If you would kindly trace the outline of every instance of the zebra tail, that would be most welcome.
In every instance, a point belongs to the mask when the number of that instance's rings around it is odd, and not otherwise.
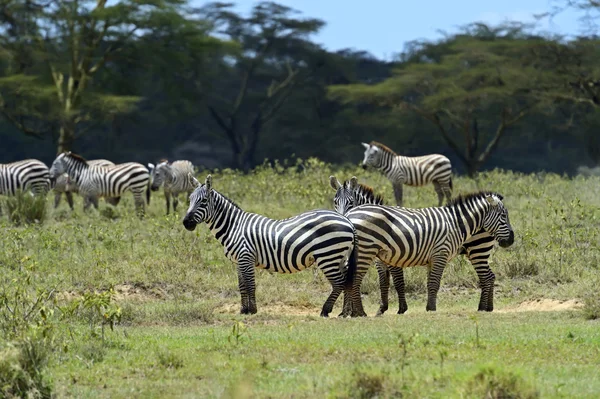
[[[354,280],[356,273],[357,269],[358,253],[358,247],[357,243],[356,232],[355,234],[353,248],[350,256],[348,260],[348,265],[345,278],[345,285],[346,289],[351,289],[353,286]]]

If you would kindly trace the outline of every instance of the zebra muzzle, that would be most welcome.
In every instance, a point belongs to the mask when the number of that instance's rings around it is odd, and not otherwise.
[[[185,228],[189,231],[192,231],[196,229],[197,223],[194,221],[188,218],[184,218],[183,220],[183,224]]]
[[[498,243],[500,247],[505,248],[509,247],[510,246],[514,243],[514,233],[515,232],[511,231],[508,238],[504,240],[499,240]]]

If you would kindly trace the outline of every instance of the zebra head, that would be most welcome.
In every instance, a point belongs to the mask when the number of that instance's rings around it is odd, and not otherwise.
[[[164,182],[169,180],[172,176],[172,172],[171,165],[168,164],[168,161],[163,161],[154,167],[152,164],[148,164],[148,166],[152,165],[152,168],[150,168],[151,180],[152,181],[151,186],[151,191],[157,191]]]
[[[376,168],[381,167],[382,163],[382,152],[380,148],[374,145],[368,144],[363,142],[362,145],[365,149],[364,158],[362,162],[362,168],[366,170],[370,166]]]
[[[343,186],[335,176],[330,176],[330,185],[336,192],[333,202],[335,211],[344,216],[348,211],[356,206],[356,198],[355,191],[357,187],[357,179],[354,175],[349,181],[345,181]]]
[[[65,157],[71,152],[63,152],[57,156],[57,157],[53,162],[49,171],[49,176],[51,181],[54,181],[60,176],[64,173],[66,173],[66,168],[67,166]]]
[[[504,248],[511,246],[514,242],[514,232],[510,224],[508,211],[502,202],[503,197],[501,195],[494,193],[490,193],[485,196],[485,200],[489,206],[488,211],[484,214],[483,223],[483,229],[493,236],[500,246]]]
[[[201,185],[195,177],[189,172],[188,177],[190,183],[195,189],[189,196],[190,205],[183,220],[183,224],[186,229],[190,231],[193,231],[199,223],[209,220],[212,209],[212,179],[211,174],[207,176],[204,184]]]

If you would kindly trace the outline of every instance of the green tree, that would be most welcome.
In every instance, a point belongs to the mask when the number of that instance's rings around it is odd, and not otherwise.
[[[402,55],[394,76],[381,83],[370,85],[331,86],[331,96],[346,102],[364,102],[377,104],[395,110],[410,111],[431,122],[464,165],[469,176],[474,176],[497,148],[506,131],[518,123],[539,103],[539,99],[531,93],[548,78],[543,72],[536,68],[536,60],[531,48],[543,38],[524,34],[522,26],[512,25],[491,28],[479,23],[467,27],[463,33],[445,38],[439,42],[413,42],[409,47],[409,51]]]
[[[310,18],[295,18],[296,11],[288,7],[271,2],[260,2],[253,9],[247,18],[231,12],[232,3],[211,3],[204,8],[205,15],[220,28],[220,32],[239,44],[239,48],[235,51],[225,54],[221,63],[221,80],[226,83],[222,89],[212,95],[207,107],[210,115],[228,139],[232,151],[234,167],[247,170],[254,165],[254,157],[264,128],[282,108],[292,93],[308,82],[315,72],[323,63],[319,56],[323,51],[308,40],[309,36],[317,32],[324,24],[321,20]]]

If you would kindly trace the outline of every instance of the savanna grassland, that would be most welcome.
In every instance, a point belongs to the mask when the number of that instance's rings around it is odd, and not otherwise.
[[[319,319],[319,311],[331,287],[320,271],[310,269],[294,275],[276,275],[257,270],[257,315],[239,316],[240,301],[236,271],[204,224],[189,233],[180,223],[187,206],[181,204],[178,213],[166,216],[163,195],[154,193],[145,219],[136,219],[130,193],[114,208],[100,202],[100,211],[83,212],[80,198],[73,213],[64,202],[55,210],[48,195],[45,220],[40,224],[13,226],[4,214],[0,219],[1,320],[0,389],[4,396],[28,393],[34,396],[144,398],[193,397],[485,397],[497,398],[596,397],[600,396],[600,177],[567,178],[552,174],[526,175],[497,171],[482,173],[476,181],[457,176],[454,181],[455,194],[486,188],[503,194],[517,239],[509,249],[496,249],[490,264],[496,275],[495,311],[486,314],[476,312],[479,296],[476,273],[463,257],[453,260],[445,270],[436,313],[426,313],[426,268],[407,269],[408,313],[396,315],[397,297],[392,291],[390,309],[383,317],[373,318],[380,300],[376,271],[371,269],[361,288],[368,319]],[[281,219],[314,208],[332,208],[332,192],[327,179],[332,173],[342,180],[354,175],[383,194],[388,203],[393,199],[391,185],[377,173],[352,168],[336,169],[311,159],[301,167],[261,167],[246,176],[229,170],[213,172],[213,186],[246,210]],[[433,187],[405,188],[405,205],[412,207],[433,206],[438,202]],[[333,314],[342,310],[339,299]]]

